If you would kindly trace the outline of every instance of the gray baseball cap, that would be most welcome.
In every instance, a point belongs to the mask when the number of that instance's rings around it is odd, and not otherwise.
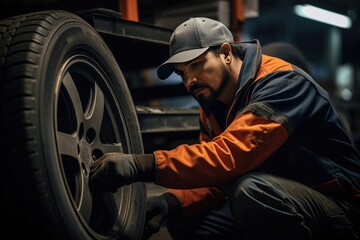
[[[170,39],[170,44],[169,48],[170,58],[159,66],[157,70],[157,74],[160,79],[165,79],[169,77],[174,70],[173,63],[182,63],[190,61],[196,58],[202,54],[212,46],[217,46],[226,42],[233,43],[234,39],[230,30],[221,22],[211,19],[203,17],[197,17],[195,18],[191,18],[178,26],[174,31]]]

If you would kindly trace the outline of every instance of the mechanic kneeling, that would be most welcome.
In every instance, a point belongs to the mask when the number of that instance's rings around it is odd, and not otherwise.
[[[154,183],[169,188],[163,195],[148,198],[144,238],[151,237],[166,220],[169,232],[174,239],[345,239],[359,239],[360,197],[360,155],[354,146],[329,98],[328,93],[322,88],[303,70],[278,58],[263,55],[259,41],[235,42],[229,28],[217,21],[202,17],[189,19],[176,28],[170,40],[170,58],[158,67],[158,76],[164,80],[174,71],[181,77],[185,86],[200,105],[200,143],[191,145],[183,144],[171,150],[158,150],[148,154],[138,155],[118,153],[106,154],[93,164],[90,175],[90,186],[115,192],[121,186],[139,181]]]

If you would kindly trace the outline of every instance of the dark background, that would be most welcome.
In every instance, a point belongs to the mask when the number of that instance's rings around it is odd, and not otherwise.
[[[360,61],[359,57],[360,49],[360,0],[323,0],[311,1],[289,0],[260,0],[258,1],[244,1],[256,3],[258,17],[246,17],[236,30],[240,32],[240,40],[245,40],[256,38],[263,44],[281,41],[291,43],[300,49],[308,60],[312,74],[317,82],[328,90],[337,106],[349,123],[356,141],[360,140]],[[138,0],[138,6],[139,22],[147,23],[172,29],[180,23],[193,16],[205,16],[228,22],[231,17],[231,1],[221,0]],[[59,9],[75,12],[93,8],[107,8],[116,11],[120,11],[118,0],[104,0],[100,1],[90,0],[2,0],[0,4],[0,19],[20,14],[42,10]],[[343,29],[300,17],[294,14],[293,7],[297,4],[310,4],[352,17],[353,24],[350,29]],[[155,74],[143,74],[140,70],[135,73],[125,73],[130,86],[144,88],[158,84],[159,82]],[[181,107],[192,106],[191,100],[187,98],[176,101],[168,99],[167,103],[154,102],[140,103],[152,106],[164,106],[168,104],[175,107]],[[137,55],[140,59],[142,54],[146,54],[143,49]],[[152,92],[153,96],[161,93]]]

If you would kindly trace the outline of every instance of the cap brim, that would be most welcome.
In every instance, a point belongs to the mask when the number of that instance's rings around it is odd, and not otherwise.
[[[184,63],[192,60],[196,58],[202,54],[207,50],[210,48],[208,47],[204,48],[198,49],[193,49],[185,51],[180,52],[176,54],[175,54],[157,68],[157,74],[159,78],[163,80],[167,78],[171,75],[174,70],[174,68],[173,64],[176,63]]]

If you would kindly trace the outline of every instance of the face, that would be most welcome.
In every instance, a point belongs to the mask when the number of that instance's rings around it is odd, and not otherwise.
[[[192,95],[199,103],[203,108],[211,108],[212,103],[221,95],[225,87],[229,80],[229,70],[226,65],[220,57],[220,56],[211,51],[208,51],[203,54],[197,58],[189,62],[174,65],[175,71],[182,79],[185,86]]]

